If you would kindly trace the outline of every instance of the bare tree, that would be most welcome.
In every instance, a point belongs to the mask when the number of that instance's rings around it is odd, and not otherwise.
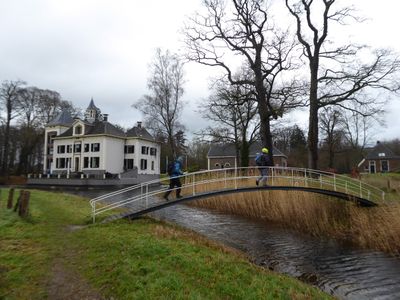
[[[360,156],[366,146],[372,142],[373,134],[373,128],[377,125],[384,126],[384,121],[382,117],[384,112],[382,111],[371,115],[369,111],[365,111],[368,107],[359,106],[353,110],[342,110],[341,114],[343,129],[345,133],[345,138],[350,147],[354,149],[359,149]]]
[[[208,98],[206,102],[200,105],[201,111],[203,117],[214,122],[213,126],[206,128],[205,133],[216,141],[234,143],[236,150],[236,157],[242,166],[248,166],[250,144],[256,140],[260,124],[257,117],[257,104],[251,91],[251,86],[241,85],[231,85],[227,80],[221,79],[214,83],[213,94]]]
[[[357,59],[357,53],[367,48],[350,44],[329,49],[328,32],[332,22],[342,24],[348,19],[358,19],[352,15],[352,8],[347,7],[332,9],[337,0],[305,0],[297,1],[285,0],[287,8],[296,21],[297,26],[296,35],[303,48],[304,55],[308,61],[310,75],[309,98],[308,164],[310,168],[318,169],[318,157],[319,125],[318,112],[320,108],[333,105],[348,109],[352,109],[351,103],[356,102],[360,104],[369,106],[371,112],[376,110],[374,105],[378,101],[370,97],[366,97],[369,89],[384,89],[390,91],[399,91],[399,82],[395,78],[400,68],[399,60],[389,50],[378,50],[372,53],[373,58],[363,63]]]
[[[166,137],[173,156],[176,156],[176,147],[174,137],[177,132],[184,127],[179,123],[179,119],[183,105],[182,101],[184,78],[183,62],[176,54],[172,54],[168,50],[164,53],[158,48],[154,59],[150,66],[151,74],[148,80],[148,87],[150,94],[144,96],[132,105],[133,107],[141,111],[146,117],[146,124],[152,127],[153,131],[159,133],[163,133]]]
[[[261,0],[232,0],[227,3],[221,0],[203,0],[206,11],[204,15],[196,14],[185,28],[186,42],[188,53],[188,59],[205,65],[218,67],[222,68],[231,84],[236,85],[252,85],[254,96],[258,104],[258,110],[260,121],[260,134],[263,145],[272,149],[272,140],[270,124],[270,119],[279,117],[282,112],[278,109],[280,105],[274,104],[274,95],[276,95],[276,81],[280,78],[281,72],[293,68],[292,60],[290,56],[294,47],[294,42],[289,40],[287,32],[282,32],[273,27],[270,22],[265,1]],[[247,65],[252,75],[246,78],[235,79],[232,71],[237,68],[238,59],[242,60],[242,64]],[[226,52],[236,55],[234,60]],[[272,151],[270,151],[270,157],[272,162]]]
[[[0,88],[0,104],[2,108],[4,108],[6,116],[5,117],[5,125],[3,147],[3,155],[1,159],[1,169],[0,173],[3,175],[8,175],[8,168],[10,163],[9,158],[9,150],[10,132],[10,128],[11,122],[14,118],[18,116],[19,112],[19,96],[21,89],[25,82],[18,80],[16,81],[3,81]]]
[[[306,138],[302,129],[297,125],[288,126],[282,122],[273,125],[274,145],[285,154],[288,156],[288,165],[299,167],[307,167],[304,163],[306,156]]]
[[[189,145],[187,149],[188,161],[188,171],[197,171],[203,169],[207,169],[208,165],[207,160],[207,156],[210,146],[210,144],[198,138],[194,138],[193,140],[189,142]]]
[[[343,135],[342,127],[343,121],[341,117],[341,113],[339,110],[329,107],[325,107],[320,113],[319,117],[320,121],[319,125],[322,132],[324,136],[324,142],[328,149],[328,167],[332,169],[334,168],[334,162],[335,154],[339,147],[340,146]]]

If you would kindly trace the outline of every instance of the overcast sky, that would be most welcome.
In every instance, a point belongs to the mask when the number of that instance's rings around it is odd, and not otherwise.
[[[191,15],[200,4],[201,0],[22,0],[0,0],[0,80],[25,80],[31,86],[58,91],[65,100],[72,101],[75,106],[85,109],[92,97],[103,113],[109,113],[109,121],[129,128],[142,119],[142,115],[130,105],[147,92],[146,87],[148,68],[157,47],[177,52],[182,51],[182,37],[179,33],[187,16]],[[369,18],[365,23],[348,27],[340,32],[341,37],[360,41],[375,47],[391,47],[400,53],[400,35],[396,33],[400,26],[399,10],[400,2],[393,0],[340,0],[345,3],[354,3],[362,15]],[[196,104],[208,95],[208,78],[210,74],[216,74],[216,70],[190,63],[186,67],[186,81],[184,99],[187,103],[181,121],[191,133],[207,125],[194,111]],[[387,113],[388,127],[383,129],[377,138],[382,139],[400,138],[400,96],[393,98]],[[296,120],[302,127],[306,126],[306,118],[300,114],[296,114]]]

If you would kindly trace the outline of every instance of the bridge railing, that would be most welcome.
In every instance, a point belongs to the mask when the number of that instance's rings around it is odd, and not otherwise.
[[[350,177],[333,173],[302,168],[268,167],[268,177],[267,184],[271,186],[294,186],[328,190],[340,192],[376,202],[384,200],[385,194],[383,191],[371,185]],[[255,186],[255,179],[260,177],[258,167],[245,167],[243,168],[231,168],[208,170],[185,174],[180,177],[182,184],[182,195],[195,195],[201,193],[207,193],[227,189],[236,189],[244,187]],[[94,222],[96,216],[107,211],[127,207],[139,211],[155,205],[154,199],[162,199],[162,195],[168,190],[169,178],[163,178],[154,180],[129,187],[94,198],[89,201],[92,208],[92,217]],[[172,191],[178,189],[173,187]]]

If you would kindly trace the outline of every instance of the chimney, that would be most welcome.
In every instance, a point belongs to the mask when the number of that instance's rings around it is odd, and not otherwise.
[[[103,121],[108,121],[108,114],[103,114]]]
[[[142,122],[140,121],[137,122],[137,127],[140,128],[142,127]]]

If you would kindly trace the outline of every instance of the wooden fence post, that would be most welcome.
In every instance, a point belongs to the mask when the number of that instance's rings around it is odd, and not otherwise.
[[[28,216],[29,208],[30,193],[29,191],[25,191],[22,194],[19,206],[19,216],[22,217],[26,217]]]
[[[11,188],[9,191],[7,206],[8,209],[11,209],[13,206],[13,200],[14,192],[14,188]]]
[[[14,206],[14,211],[15,213],[21,204],[22,199],[24,192],[24,190],[20,190],[20,192],[19,197],[18,197],[16,202]]]

